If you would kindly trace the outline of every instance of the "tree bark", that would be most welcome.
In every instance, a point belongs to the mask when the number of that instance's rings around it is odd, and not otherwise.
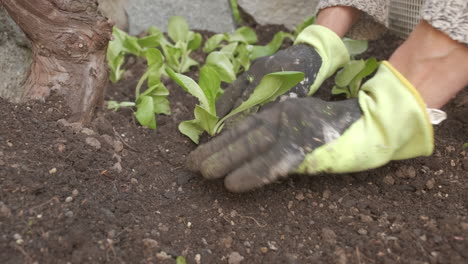
[[[103,17],[98,12],[96,0],[0,0],[9,14],[31,41],[32,47],[33,61],[27,78],[24,84],[24,93],[22,97],[22,101],[34,99],[44,100],[54,90],[63,95],[72,112],[70,121],[86,123],[91,120],[97,107],[102,106],[105,90],[108,80],[108,74],[106,60],[106,48],[112,32],[112,25]]]

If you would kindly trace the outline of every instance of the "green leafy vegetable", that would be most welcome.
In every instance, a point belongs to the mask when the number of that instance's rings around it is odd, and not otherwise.
[[[190,31],[187,23],[183,17],[178,16],[174,16],[170,18],[168,26],[168,34],[174,44],[171,43],[165,39],[160,40],[161,47],[164,53],[168,66],[178,73],[183,73],[188,71],[190,67],[198,65],[198,62],[189,57],[191,52],[199,48],[202,42],[202,38],[201,34]]]
[[[185,257],[181,256],[178,256],[176,259],[176,264],[187,264]]]
[[[364,40],[355,40],[348,38],[343,38],[343,42],[345,45],[351,57],[354,58],[354,57],[363,53],[368,49],[368,41]]]
[[[257,45],[253,46],[250,56],[250,60],[252,60],[257,59],[257,58],[271,55],[278,51],[282,44],[285,38],[290,38],[292,41],[294,38],[294,36],[288,33],[286,33],[281,31],[277,33],[276,33],[273,38],[267,45],[263,46],[261,46]]]
[[[281,95],[285,93],[304,79],[304,72],[288,71],[283,72],[277,72],[268,74],[264,76],[259,84],[254,91],[247,100],[220,120],[216,125],[215,131],[219,133],[225,120],[234,115],[256,106],[261,106],[267,103],[275,100]]]
[[[135,102],[124,102],[108,101],[107,108],[117,110],[121,107],[136,107],[137,109],[135,115],[140,124],[152,129],[156,129],[156,119],[155,114],[164,114],[168,115],[171,113],[168,98],[169,93],[167,89],[161,81],[160,78],[164,70],[164,59],[160,51],[155,48],[150,48],[146,50],[145,55],[148,65],[147,70],[140,79],[135,90]],[[140,93],[141,88],[145,81],[149,87],[142,93]]]
[[[332,89],[332,94],[346,94],[346,98],[353,98],[357,97],[363,79],[373,73],[377,68],[379,64],[375,58],[370,58],[366,60],[353,60],[349,62],[336,74],[335,79],[335,85]]]
[[[237,0],[230,0],[230,4],[233,16],[235,21],[239,24],[243,23],[242,17],[241,17],[237,2]]]
[[[182,122],[179,126],[180,132],[187,136],[194,142],[198,144],[200,135],[205,131],[212,136],[220,132],[226,119],[249,108],[262,105],[268,102],[276,100],[276,98],[286,92],[302,80],[305,75],[301,72],[284,72],[272,73],[264,76],[258,87],[254,91],[250,98],[222,119],[220,120],[216,113],[216,100],[222,92],[220,87],[221,81],[220,72],[220,68],[208,63],[200,69],[200,76],[198,85],[192,78],[175,72],[168,67],[166,70],[169,76],[180,86],[186,91],[198,99],[199,103],[195,108],[194,113],[195,119]],[[219,56],[224,55],[221,53],[217,53]]]
[[[115,26],[113,29],[113,40],[109,41],[107,52],[107,60],[110,70],[110,74],[109,79],[114,83],[121,79],[124,72],[121,68],[124,63],[126,54],[132,54],[136,56],[142,56],[143,48],[139,45],[138,38],[129,35]]]

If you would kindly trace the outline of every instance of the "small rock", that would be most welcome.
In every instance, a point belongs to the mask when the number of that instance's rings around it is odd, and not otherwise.
[[[13,235],[13,237],[15,240],[19,240],[23,238],[22,237],[20,234],[16,233]]]
[[[416,169],[414,167],[410,166],[402,166],[396,173],[396,175],[401,178],[412,178],[416,177]]]
[[[244,241],[243,245],[248,248],[252,247],[251,246],[251,243],[248,241]]]
[[[116,235],[116,231],[114,230],[110,230],[108,233],[108,237],[110,238],[114,238]]]
[[[244,258],[244,257],[237,252],[233,252],[229,255],[228,259],[228,263],[231,264],[238,264],[245,259]]]
[[[429,190],[433,189],[435,185],[435,181],[432,177],[432,179],[429,179],[426,183],[426,188]]]
[[[0,202],[0,217],[4,217],[6,218],[11,216],[11,209],[8,207],[2,202]]]
[[[200,254],[196,254],[194,258],[196,264],[201,264],[201,255]]]
[[[374,219],[370,216],[362,214],[360,214],[359,217],[361,221],[361,222],[366,223],[372,222],[373,220]]]
[[[153,249],[158,247],[159,245],[159,244],[156,240],[148,238],[146,238],[142,240],[144,246],[149,249]]]
[[[124,147],[123,143],[119,140],[115,140],[113,143],[113,147],[115,152],[121,152],[124,148]]]
[[[113,137],[109,136],[111,135],[105,134],[100,137],[104,140],[104,142],[110,146],[113,146],[114,141]]]
[[[72,218],[74,214],[72,211],[67,211],[66,213],[65,211],[65,216],[69,218]]]
[[[172,256],[163,251],[162,251],[158,253],[157,252],[156,257],[160,260],[167,260],[172,258]]]
[[[74,189],[72,192],[72,196],[74,197],[78,196],[79,192],[77,189]]]
[[[383,182],[388,185],[394,185],[395,181],[395,179],[390,175],[388,175],[384,177]]]
[[[0,166],[4,166],[6,164],[1,158],[0,161]]]
[[[468,231],[468,223],[466,222],[462,222],[461,224],[462,230],[467,231]]]
[[[85,139],[86,143],[87,144],[93,147],[97,150],[99,150],[101,148],[101,144],[96,138],[92,137],[89,137]]]
[[[334,252],[336,259],[335,258],[335,263],[340,264],[344,264],[348,263],[347,259],[346,252],[343,248],[337,247]]]
[[[65,151],[66,147],[63,143],[61,143],[57,145],[57,150],[61,153],[63,153]]]
[[[88,136],[91,136],[96,134],[94,131],[88,128],[84,128],[81,130],[81,134],[82,133]]]
[[[266,254],[268,252],[268,248],[266,247],[261,247],[260,249],[261,253]]]
[[[270,250],[275,251],[279,250],[278,249],[278,248],[275,241],[268,241],[267,243]]]
[[[161,223],[158,225],[158,229],[163,232],[167,232],[169,231],[169,227],[166,225]]]
[[[230,248],[232,246],[233,238],[230,236],[223,238],[220,240],[220,244],[226,248]]]
[[[122,172],[122,166],[120,162],[118,162],[114,164],[111,168],[111,170],[112,170],[118,173]]]
[[[331,196],[331,191],[329,189],[325,189],[327,190],[324,190],[323,194],[323,198],[325,199],[329,199]]]
[[[332,229],[328,228],[323,228],[321,234],[322,239],[326,242],[330,244],[336,244],[336,240],[337,236],[335,232]]]
[[[367,235],[368,233],[368,231],[366,229],[362,228],[361,227],[358,231],[359,234],[363,235]]]
[[[69,203],[73,201],[73,197],[70,196],[66,198],[65,201],[67,203]]]
[[[303,201],[305,198],[304,194],[301,192],[299,193],[295,196],[295,199],[299,201]]]
[[[130,184],[136,184],[134,185],[138,184],[138,180],[135,178],[131,178],[130,182],[132,183]]]
[[[55,167],[49,170],[49,174],[54,174],[58,171],[57,170]]]

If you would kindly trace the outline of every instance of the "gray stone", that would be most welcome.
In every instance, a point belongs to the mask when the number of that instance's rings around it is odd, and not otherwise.
[[[162,31],[166,31],[169,18],[175,15],[182,16],[186,19],[191,29],[206,30],[216,32],[231,32],[236,28],[228,0],[197,0],[193,1],[181,0],[133,0],[127,7],[127,12],[129,16],[130,34],[138,34],[148,29],[149,26],[153,25],[161,29]],[[264,2],[268,5],[268,0]]]
[[[255,21],[262,25],[271,24],[280,24],[285,26],[292,31],[295,27],[295,26],[301,23],[306,19],[315,14],[319,0],[238,0],[238,4],[249,14],[255,19]]]
[[[0,97],[16,103],[18,103],[23,92],[22,84],[26,77],[32,61],[32,55],[30,49],[29,50],[30,45],[29,41],[21,30],[9,16],[5,10],[0,6],[0,81]]]
[[[244,259],[244,257],[237,252],[233,252],[229,255],[228,259],[228,263],[231,264],[237,264],[241,263]]]
[[[97,150],[99,150],[101,148],[101,144],[96,138],[92,137],[89,137],[85,139],[86,143],[87,144],[93,147]]]

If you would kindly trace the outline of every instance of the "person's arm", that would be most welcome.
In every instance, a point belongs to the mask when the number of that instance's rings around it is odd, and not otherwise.
[[[327,27],[334,32],[341,38],[349,31],[352,26],[359,18],[362,12],[353,7],[345,6],[332,6],[321,10],[317,15],[316,24]]]

